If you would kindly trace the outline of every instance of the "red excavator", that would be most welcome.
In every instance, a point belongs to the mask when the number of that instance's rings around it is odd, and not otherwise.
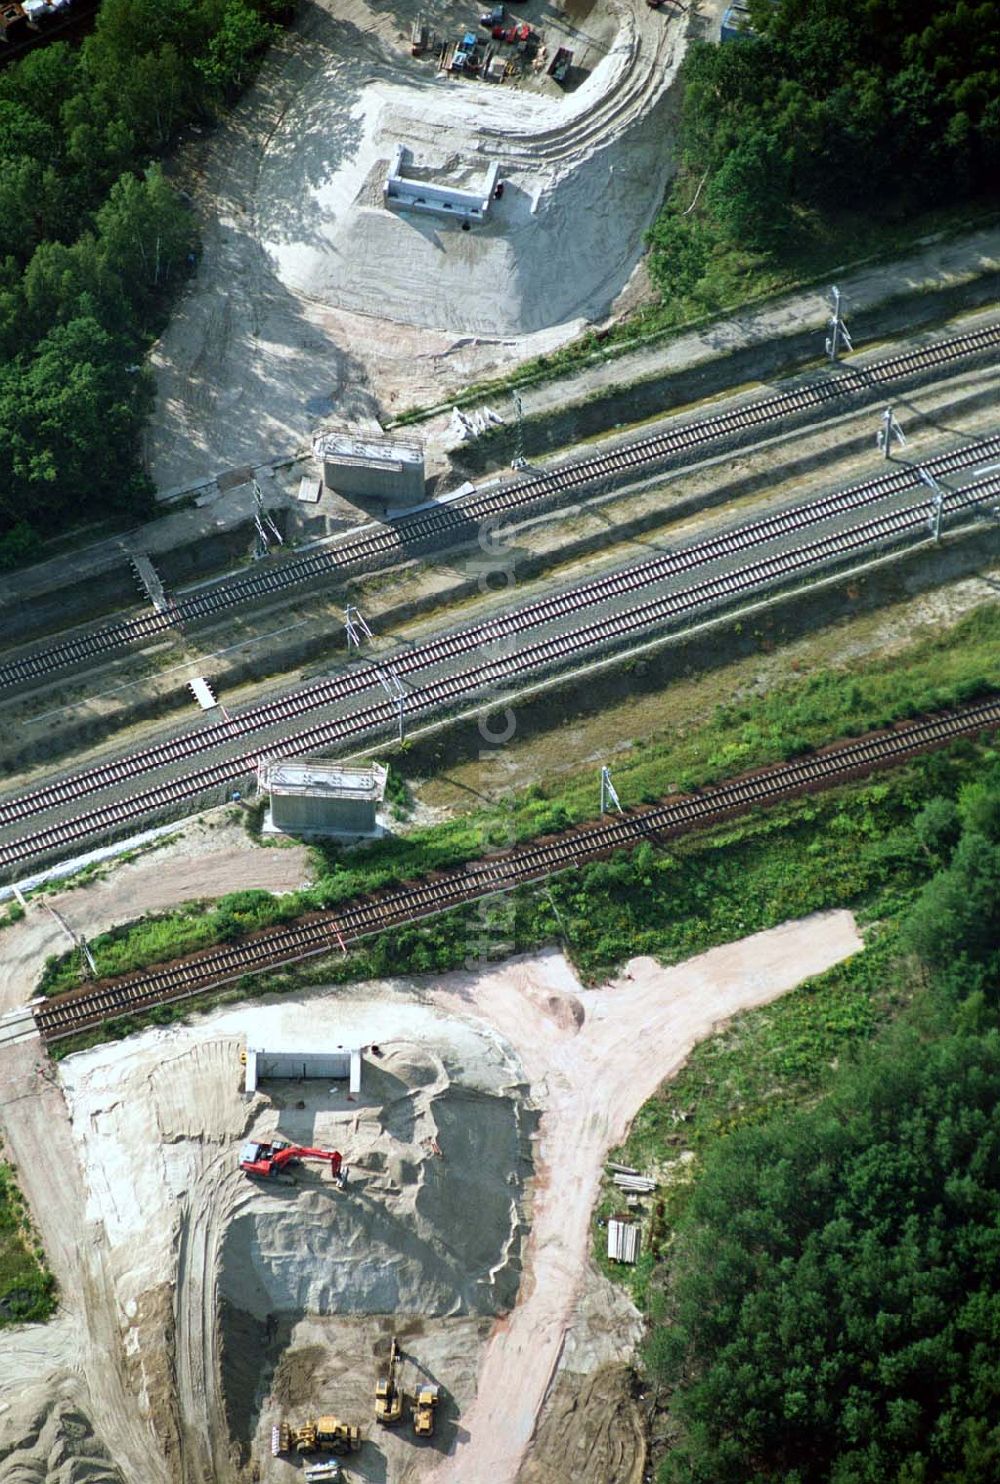
[[[277,1176],[286,1167],[297,1164],[306,1159],[313,1159],[329,1163],[334,1180],[343,1189],[346,1183],[346,1171],[343,1167],[342,1154],[338,1151],[299,1146],[283,1141],[264,1143],[250,1141],[243,1146],[240,1158],[240,1167],[248,1176],[270,1178]]]

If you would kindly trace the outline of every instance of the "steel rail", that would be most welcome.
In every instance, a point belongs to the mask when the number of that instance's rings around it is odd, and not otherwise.
[[[652,465],[676,453],[695,451],[734,434],[780,422],[784,417],[888,386],[919,371],[947,365],[1000,344],[1000,323],[937,344],[880,361],[866,368],[844,368],[838,377],[754,401],[740,408],[643,439],[596,457],[567,463],[554,470],[424,512],[418,512],[368,534],[339,542],[337,546],[179,599],[166,610],[147,612],[0,664],[0,690],[153,637],[186,622],[197,621],[249,601],[257,600],[320,576],[352,571],[370,560],[445,536],[475,522],[517,510],[553,495]]]
[[[51,1043],[103,1019],[194,995],[252,972],[279,967],[347,946],[388,928],[418,921],[483,897],[512,890],[651,838],[665,839],[818,788],[829,787],[955,740],[1000,727],[1000,696],[946,713],[903,724],[685,796],[583,827],[366,898],[291,927],[268,929],[238,944],[70,992],[33,1007],[39,1033]]]
[[[418,647],[392,662],[399,673],[409,676],[443,659],[453,658],[614,597],[619,597],[722,557],[736,555],[824,521],[923,485],[916,469],[906,466],[800,506],[789,507],[742,526],[537,602],[493,620]],[[215,748],[373,688],[377,683],[376,667],[364,667],[171,739],[41,787],[0,804],[0,825],[8,825]],[[924,469],[941,478],[1000,453],[1000,435],[925,461]]]
[[[421,714],[486,691],[495,692],[496,684],[541,666],[571,658],[596,645],[629,636],[778,579],[794,576],[831,557],[847,557],[874,546],[886,546],[927,524],[926,506],[886,514],[852,528],[703,581],[691,587],[608,615],[598,620],[411,690],[407,697],[407,714]],[[266,749],[233,757],[153,787],[126,800],[115,801],[0,846],[0,866],[11,865],[127,823],[144,815],[191,799],[252,774]],[[279,739],[282,752],[292,755],[352,739],[397,721],[395,703],[383,700],[352,714]],[[980,506],[985,498],[1000,495],[1000,475],[953,493],[948,515]]]

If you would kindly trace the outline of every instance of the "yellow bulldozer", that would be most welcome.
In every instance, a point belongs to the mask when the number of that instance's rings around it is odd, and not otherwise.
[[[325,1415],[296,1425],[283,1421],[272,1429],[272,1455],[277,1456],[291,1452],[306,1454],[321,1451],[344,1455],[361,1447],[361,1427],[343,1421],[332,1415]]]
[[[395,1425],[401,1419],[403,1407],[403,1397],[396,1378],[396,1373],[399,1356],[398,1340],[393,1336],[391,1343],[387,1372],[378,1379],[375,1390],[375,1417],[377,1422],[386,1426]]]
[[[429,1437],[434,1433],[435,1413],[439,1399],[439,1387],[432,1383],[422,1383],[417,1390],[412,1413],[414,1432],[417,1437]]]

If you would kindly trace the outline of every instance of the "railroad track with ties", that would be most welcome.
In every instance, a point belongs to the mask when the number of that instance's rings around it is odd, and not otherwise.
[[[288,588],[327,575],[344,575],[432,543],[440,547],[472,524],[529,509],[563,493],[654,467],[674,456],[705,451],[749,431],[778,427],[785,418],[858,396],[882,392],[924,371],[948,367],[1000,345],[1000,323],[860,368],[841,367],[837,376],[751,402],[731,411],[680,426],[590,458],[568,463],[554,470],[402,518],[391,524],[338,542],[336,546],[183,597],[162,611],[148,612],[66,640],[0,664],[0,690],[31,681],[149,639],[185,623],[199,621],[244,604],[270,597]]]
[[[681,797],[589,825],[360,900],[335,911],[315,914],[298,925],[266,930],[238,944],[204,951],[183,961],[91,985],[36,1004],[32,1009],[40,1035],[52,1043],[104,1020],[195,995],[252,973],[273,969],[346,947],[387,929],[419,921],[484,897],[513,890],[650,839],[665,839],[718,823],[747,810],[846,782],[965,737],[1000,727],[1000,695],[955,710],[893,727]]]
[[[413,717],[468,700],[538,670],[563,665],[600,646],[617,644],[820,568],[910,539],[927,525],[927,501],[877,515],[854,526],[782,550],[676,590],[617,609],[514,650],[483,659],[504,640],[554,620],[570,618],[612,598],[636,595],[671,574],[695,571],[706,562],[788,536],[834,514],[839,515],[921,483],[915,470],[905,469],[686,548],[422,646],[393,661],[395,671],[409,683],[405,709]],[[8,825],[99,791],[122,786],[143,773],[174,764],[352,697],[362,703],[351,713],[282,736],[277,744],[287,756],[357,741],[397,722],[396,704],[383,698],[375,665],[331,679],[210,726],[50,785],[0,805],[0,824]],[[266,745],[256,747],[40,829],[0,846],[0,867],[9,867],[82,841],[252,777]],[[948,520],[987,506],[1000,496],[1000,474],[949,493]],[[1000,437],[927,463],[939,475],[1000,450]],[[417,685],[420,670],[479,657],[479,662]]]

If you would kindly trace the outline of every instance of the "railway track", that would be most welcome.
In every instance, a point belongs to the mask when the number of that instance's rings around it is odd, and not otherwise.
[[[704,562],[691,555],[714,542],[668,555],[505,617],[437,640],[393,662],[395,671],[410,682],[406,703],[407,715],[426,714],[485,693],[495,694],[503,684],[538,669],[563,664],[598,646],[623,642],[637,635],[831,563],[910,538],[927,524],[927,505],[896,510],[697,582],[692,586],[613,611],[579,626],[420,685],[412,683],[419,671],[449,660],[490,653],[515,633],[584,610],[596,601],[640,591],[670,570],[685,571]],[[285,697],[213,727],[203,729],[23,796],[0,808],[0,822],[8,824],[98,790],[119,786],[136,776],[345,698],[379,690],[379,666],[371,666]],[[261,746],[162,782],[128,798],[110,802],[0,846],[0,867],[9,867],[195,799],[252,776],[267,746]],[[381,699],[358,707],[350,716],[329,719],[271,742],[288,756],[354,741],[397,722],[396,702]],[[948,504],[949,519],[977,508],[1000,495],[1000,474],[951,493]],[[763,541],[757,527],[769,527],[784,517],[810,511],[807,505],[719,537],[727,556],[741,550],[734,540],[747,530]],[[860,501],[866,485],[847,492]],[[988,445],[976,445],[972,451],[979,459]]]
[[[964,737],[1000,727],[1000,697],[996,696],[954,711],[897,726],[685,796],[671,798],[658,805],[608,819],[361,900],[336,911],[314,915],[294,926],[270,929],[229,947],[206,950],[185,960],[72,991],[34,1006],[35,1022],[43,1039],[52,1043],[103,1020],[194,995],[249,974],[348,947],[366,937],[403,924],[417,922],[463,904],[534,882],[649,839],[666,839],[787,798],[839,784]]]
[[[628,444],[621,448],[431,510],[419,512],[323,550],[181,598],[166,610],[146,612],[0,664],[0,690],[31,681],[149,639],[185,623],[199,621],[240,605],[264,599],[288,588],[323,576],[344,575],[432,543],[440,547],[482,520],[513,514],[569,491],[650,468],[677,454],[697,453],[746,432],[777,426],[787,417],[867,393],[884,390],[919,373],[956,364],[1000,344],[1000,323],[964,335],[875,363],[863,369],[842,368],[838,376],[749,403],[743,407]]]
[[[393,662],[399,673],[412,674],[440,660],[481,649],[490,643],[623,594],[722,557],[733,556],[806,529],[830,518],[923,486],[914,468],[906,466],[801,506],[787,508],[766,517],[517,610],[497,621],[480,625],[417,648]],[[39,788],[8,803],[0,803],[0,826],[11,824],[58,805],[125,782],[141,774],[211,750],[240,736],[248,736],[295,716],[370,689],[376,674],[370,667],[307,688],[293,696],[269,702],[222,721]],[[925,468],[938,479],[1000,454],[999,436],[974,443],[926,462]]]

